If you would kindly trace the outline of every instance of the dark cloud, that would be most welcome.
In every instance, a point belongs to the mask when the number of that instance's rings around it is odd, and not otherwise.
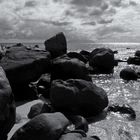
[[[90,16],[98,16],[102,15],[103,11],[99,8],[95,8],[91,11],[93,12],[90,12]]]
[[[112,5],[116,7],[120,7],[122,2],[122,0],[112,0],[110,1]]]
[[[28,1],[25,3],[25,7],[34,7],[38,4],[34,1]]]
[[[94,21],[90,21],[92,22],[85,22],[81,24],[83,25],[96,25],[96,22]]]
[[[70,24],[71,24],[71,22],[67,22],[59,21],[45,21],[45,23],[51,24],[55,26],[66,26]]]
[[[102,2],[102,0],[72,0],[71,3],[72,4],[80,6],[90,6],[88,7],[96,6],[100,6]]]
[[[137,3],[135,1],[131,1],[130,0],[129,5],[133,6],[137,6]]]
[[[101,6],[102,11],[103,10],[107,10],[109,6],[107,3],[103,2]]]
[[[101,19],[97,22],[100,24],[107,24],[112,23],[113,19]]]

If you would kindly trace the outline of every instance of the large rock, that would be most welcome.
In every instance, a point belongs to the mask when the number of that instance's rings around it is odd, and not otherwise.
[[[66,56],[61,56],[63,57],[59,57],[54,60],[52,66],[51,74],[51,78],[52,80],[57,79],[61,79],[65,80],[73,78],[71,79],[80,79],[91,80],[91,77],[90,79],[89,74],[88,69],[87,69],[85,64],[81,61],[75,58],[70,58]]]
[[[131,68],[125,68],[121,70],[120,73],[120,78],[124,79],[125,80],[137,80],[138,78],[138,74],[135,72],[136,71]]]
[[[129,57],[127,60],[128,65],[129,64],[140,65],[140,57],[136,56],[132,57]]]
[[[37,84],[37,88],[38,94],[40,94],[44,96],[45,98],[49,98],[50,96],[49,91],[50,93],[51,82],[51,78],[50,74],[45,74],[41,75],[41,76],[38,81]]]
[[[69,121],[68,120],[63,114],[58,112],[59,113],[45,113],[37,116],[28,122],[23,126],[15,132],[16,133],[12,136],[11,140],[58,140],[61,135],[65,130],[68,125],[69,125]]]
[[[81,50],[79,53],[84,56],[88,61],[91,53],[85,50]]]
[[[66,54],[67,50],[67,44],[65,36],[62,32],[60,33],[59,33],[49,39],[44,42],[46,50],[50,52],[53,59],[54,58],[60,56],[64,54]]]
[[[67,53],[67,56],[71,58],[76,58],[80,60],[85,63],[87,63],[88,59],[86,57],[79,53],[75,52],[71,52]]]
[[[98,87],[94,84],[91,82],[80,79],[70,79],[66,81],[58,80],[54,80],[52,83],[50,94],[50,98],[52,105],[53,106],[55,110],[64,112],[70,114],[75,114],[79,115],[90,116],[95,115],[101,112],[108,104],[108,98],[106,93],[102,88]]]
[[[37,80],[41,75],[42,74],[48,72],[50,67],[50,56],[49,52],[43,51],[44,50],[37,51],[33,49],[23,46],[13,46],[8,49],[7,50],[5,55],[2,59],[0,63],[1,67],[2,66],[6,73],[7,77],[8,78],[16,98],[17,98],[17,96],[22,99],[22,95],[19,93],[25,90],[25,94],[28,92],[29,95],[28,89],[27,91],[24,89],[27,89],[30,82],[33,81]],[[25,95],[24,95],[23,98],[27,96]]]
[[[107,48],[97,48],[95,49],[91,52],[91,53],[89,61],[89,65],[93,67],[93,68],[97,70],[97,73],[108,73],[106,74],[110,73],[113,73],[113,69],[115,64],[114,57],[114,53],[111,49]]]
[[[15,107],[14,96],[13,96],[11,88],[7,78],[6,77],[5,73],[1,67],[0,68],[0,140],[7,140],[7,135],[13,126],[15,122]]]
[[[135,56],[140,57],[140,50],[138,50],[135,52]]]

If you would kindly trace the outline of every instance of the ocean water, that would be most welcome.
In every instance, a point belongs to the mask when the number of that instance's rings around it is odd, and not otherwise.
[[[102,113],[102,114],[93,118],[91,118],[91,122],[89,126],[89,130],[87,134],[91,136],[94,135],[100,136],[101,140],[140,140],[140,80],[134,81],[130,81],[128,82],[121,79],[120,80],[119,74],[122,69],[126,67],[131,67],[135,69],[136,71],[140,71],[140,66],[130,65],[124,62],[120,62],[118,66],[114,68],[114,72],[113,74],[103,75],[104,74],[98,75],[91,75],[93,80],[93,81],[96,85],[101,87],[107,92],[109,100],[109,104],[117,103],[120,104],[128,104],[132,106],[136,113],[136,120],[129,120],[127,115],[123,115],[118,113],[113,113],[113,112],[106,114],[107,113]],[[106,47],[110,48],[114,50],[118,50],[118,54],[115,54],[115,58],[118,59],[127,60],[128,56],[133,56],[135,51],[139,49],[140,49],[140,44],[136,43],[103,43],[105,44],[97,43],[68,43],[68,51],[79,51],[82,49],[86,50],[91,51],[95,48],[100,47]],[[41,42],[37,44],[44,50],[44,46]],[[25,45],[33,46],[38,43],[32,44],[25,43]],[[4,44],[7,45],[12,45],[10,44]]]

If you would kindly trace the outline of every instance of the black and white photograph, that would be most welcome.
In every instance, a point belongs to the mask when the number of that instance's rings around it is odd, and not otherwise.
[[[140,140],[140,0],[0,0],[0,140]]]

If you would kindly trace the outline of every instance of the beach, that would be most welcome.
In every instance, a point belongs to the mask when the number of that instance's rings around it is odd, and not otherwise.
[[[140,80],[134,81],[126,81],[120,78],[119,74],[122,69],[127,67],[131,67],[136,70],[139,71],[139,66],[133,65],[129,65],[125,62],[121,62],[118,66],[114,68],[114,73],[112,74],[108,74],[92,75],[91,74],[93,83],[102,88],[106,91],[109,99],[109,105],[117,103],[118,104],[128,104],[135,110],[136,114],[136,119],[134,120],[130,120],[128,119],[128,115],[124,114],[121,114],[117,112],[116,113],[110,112],[112,113],[102,113],[101,115],[93,117],[94,118],[89,118],[90,122],[89,126],[89,130],[87,134],[88,135],[90,136],[95,135],[104,140],[124,140],[128,139],[132,140],[136,140],[140,139],[140,99],[140,85],[139,87]],[[133,56],[135,51],[139,49],[139,44],[113,44],[98,44],[98,47],[104,47],[108,47],[114,50],[118,50],[118,54],[114,54],[116,59],[127,60],[128,56]],[[27,115],[31,106],[32,105],[38,102],[39,102],[39,100],[35,100],[35,101],[28,103],[24,105],[18,106],[16,110],[19,118],[19,124],[15,124],[9,135],[9,138],[15,131],[15,130],[28,121]],[[97,44],[82,44],[84,47],[84,49],[86,49],[85,45],[88,45],[87,49],[88,51],[94,49]],[[75,50],[79,51],[83,47],[79,48],[74,48],[74,43],[72,48],[69,47],[70,52]],[[76,45],[80,46],[79,44]]]

